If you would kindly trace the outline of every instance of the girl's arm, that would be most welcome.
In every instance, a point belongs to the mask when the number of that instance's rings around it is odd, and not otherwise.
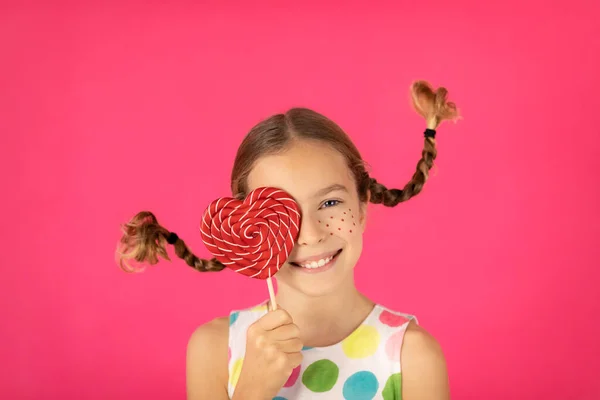
[[[222,317],[209,322],[197,328],[191,336],[188,343],[186,365],[186,388],[188,400],[202,400],[206,399],[217,400],[229,400],[227,389],[228,377],[228,333],[229,321],[227,317]]]
[[[402,372],[402,399],[407,400],[450,400],[448,376],[445,359],[440,346],[436,340],[422,328],[415,323],[411,322],[405,334],[402,350],[401,358]]]

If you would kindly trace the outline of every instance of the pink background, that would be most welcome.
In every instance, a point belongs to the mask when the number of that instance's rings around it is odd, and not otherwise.
[[[208,256],[197,230],[203,208],[217,196],[228,195],[228,179],[236,148],[242,137],[256,121],[292,106],[308,106],[331,117],[347,130],[372,166],[373,176],[391,186],[403,185],[413,172],[422,147],[424,122],[409,108],[407,92],[414,78],[446,86],[466,117],[458,125],[446,124],[439,131],[438,169],[421,196],[393,210],[373,205],[365,247],[357,273],[358,286],[374,299],[398,310],[416,314],[446,349],[453,399],[597,399],[600,394],[599,272],[600,134],[598,126],[600,53],[599,3],[595,1],[510,1],[490,5],[479,1],[381,2],[369,6],[336,2],[290,6],[276,0],[252,6],[147,2],[112,6],[78,2],[24,7],[5,4],[0,8],[0,139],[3,204],[0,357],[0,397],[8,399],[157,399],[185,397],[185,345],[194,328],[212,318],[261,301],[267,295],[266,284],[229,273],[201,275],[179,261],[163,263],[141,275],[125,275],[112,260],[120,224],[142,209],[153,210],[164,225],[180,234],[202,256]]]

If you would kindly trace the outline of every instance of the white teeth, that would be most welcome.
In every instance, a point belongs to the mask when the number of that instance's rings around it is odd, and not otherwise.
[[[328,263],[334,258],[332,257],[327,257],[327,258],[316,261],[308,262],[310,263],[300,264],[301,267],[311,269],[322,267]]]

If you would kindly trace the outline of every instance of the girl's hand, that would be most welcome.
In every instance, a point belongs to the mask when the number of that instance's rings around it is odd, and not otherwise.
[[[300,365],[302,361],[302,352],[303,344],[299,337],[299,328],[294,324],[290,315],[283,308],[269,312],[249,327],[247,333],[246,351],[239,379],[234,394],[234,399],[271,399],[276,396],[290,376],[294,368]]]

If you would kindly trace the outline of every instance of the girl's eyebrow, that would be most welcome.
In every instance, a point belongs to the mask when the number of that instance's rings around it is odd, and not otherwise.
[[[343,185],[339,184],[333,184],[331,185],[326,187],[322,189],[321,189],[315,193],[314,197],[321,197],[326,195],[334,191],[343,191],[347,193],[348,193],[348,189]]]

